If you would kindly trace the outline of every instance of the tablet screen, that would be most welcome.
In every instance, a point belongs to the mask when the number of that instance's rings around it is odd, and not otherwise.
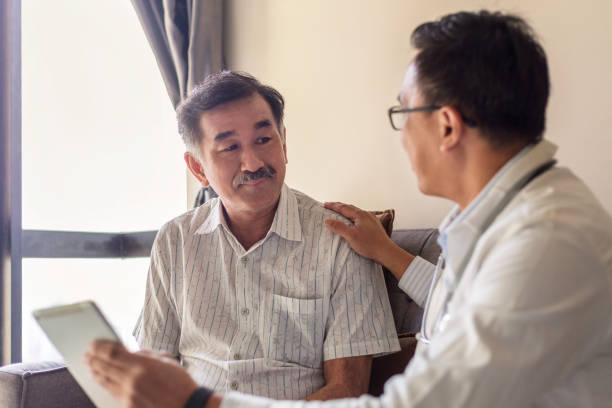
[[[64,358],[68,369],[79,384],[97,407],[120,407],[119,403],[102,387],[96,383],[90,373],[89,367],[84,363],[84,355],[90,343],[98,339],[105,339],[115,341],[121,341],[94,302],[88,301],[37,310],[33,312],[34,317],[57,350]]]

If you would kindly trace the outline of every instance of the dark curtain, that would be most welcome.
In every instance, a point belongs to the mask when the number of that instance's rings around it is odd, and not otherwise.
[[[21,96],[21,0],[2,0],[0,4],[0,366],[21,361],[22,334],[22,282],[21,239],[22,223],[21,180],[21,125],[22,121]]]
[[[222,33],[223,35],[223,0],[132,0],[132,2],[155,56],[172,104],[175,109],[194,87],[210,74],[221,71],[224,66]],[[216,195],[212,187],[201,189],[194,205],[197,206]]]
[[[223,0],[131,0],[155,55],[155,56],[169,95],[174,108],[185,98],[193,87],[211,73],[218,72],[224,68],[222,41],[223,25]]]

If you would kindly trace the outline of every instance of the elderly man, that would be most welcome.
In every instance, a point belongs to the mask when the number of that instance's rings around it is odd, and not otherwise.
[[[243,73],[223,72],[205,79],[177,110],[179,130],[188,149],[184,156],[189,169],[203,186],[211,185],[220,196],[171,221],[161,228],[153,247],[144,308],[133,334],[142,348],[166,352],[179,358],[196,383],[220,391],[239,390],[247,393],[281,399],[325,399],[356,396],[366,392],[372,355],[400,349],[379,265],[356,254],[345,240],[325,229],[322,223],[333,213],[306,195],[290,189],[284,183],[287,152],[283,115],[284,101],[278,91]]]
[[[409,66],[397,106],[388,111],[394,128],[402,131],[402,140],[423,193],[447,198],[458,204],[440,226],[440,242],[444,254],[437,267],[402,251],[383,235],[381,227],[364,211],[341,204],[328,204],[354,221],[350,227],[330,219],[327,226],[345,237],[357,251],[384,264],[400,278],[400,286],[426,309],[419,347],[404,373],[390,380],[381,399],[365,398],[326,402],[325,407],[609,407],[612,400],[612,319],[612,220],[585,185],[570,170],[554,166],[555,145],[542,139],[549,88],[546,55],[526,23],[517,16],[486,12],[459,13],[419,26],[411,36],[418,53]],[[162,373],[173,373],[175,390],[169,406],[278,407],[292,408],[299,403],[247,398],[240,393],[217,394],[198,387],[180,368],[165,363],[158,358],[133,355],[112,342],[93,345],[89,361],[96,378],[127,406],[144,406],[161,393],[152,387]],[[140,375],[146,367],[156,367],[158,374]]]

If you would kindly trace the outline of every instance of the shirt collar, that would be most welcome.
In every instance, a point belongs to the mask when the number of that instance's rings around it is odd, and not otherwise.
[[[213,232],[218,226],[223,225],[227,230],[227,225],[223,213],[220,198],[216,197],[209,200],[210,209],[207,215],[200,226],[196,231],[196,234],[209,234]]]
[[[287,240],[296,241],[302,241],[302,232],[297,199],[292,190],[284,183],[274,219],[268,235],[274,233]]]
[[[266,238],[272,233],[275,233],[282,238],[293,241],[302,241],[302,232],[297,199],[295,195],[287,185],[283,184],[275,216]],[[210,210],[201,225],[196,231],[196,234],[211,234],[218,226],[222,225],[228,233],[230,232],[224,217],[220,198],[214,198],[210,200]]]
[[[544,140],[535,145],[530,145],[525,147],[504,165],[487,184],[472,202],[463,211],[456,205],[443,221],[439,228],[440,234],[438,241],[443,250],[447,265],[454,271],[472,245],[483,233],[482,229],[486,221],[499,204],[518,181],[537,168],[553,158],[558,147],[552,143]]]

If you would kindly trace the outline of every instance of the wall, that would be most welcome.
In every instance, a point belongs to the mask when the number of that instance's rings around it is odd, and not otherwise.
[[[612,11],[612,3],[590,0],[579,2],[543,0],[537,1],[407,1],[395,0],[373,1],[339,0],[228,0],[226,12],[226,54],[229,68],[248,71],[281,91],[287,100],[286,120],[289,156],[287,183],[321,200],[342,200],[370,209],[395,207],[398,211],[396,227],[413,227],[437,226],[451,204],[441,199],[425,197],[419,192],[407,158],[399,143],[399,133],[391,131],[385,110],[395,102],[404,70],[412,55],[408,35],[419,23],[462,9],[472,10],[486,8],[517,12],[527,19],[539,34],[549,57],[552,82],[552,93],[548,113],[548,138],[560,146],[559,157],[561,165],[572,167],[598,195],[608,210],[612,210],[612,185],[608,180],[611,167],[607,159],[612,149],[610,110],[612,90],[612,52],[608,19]]]

